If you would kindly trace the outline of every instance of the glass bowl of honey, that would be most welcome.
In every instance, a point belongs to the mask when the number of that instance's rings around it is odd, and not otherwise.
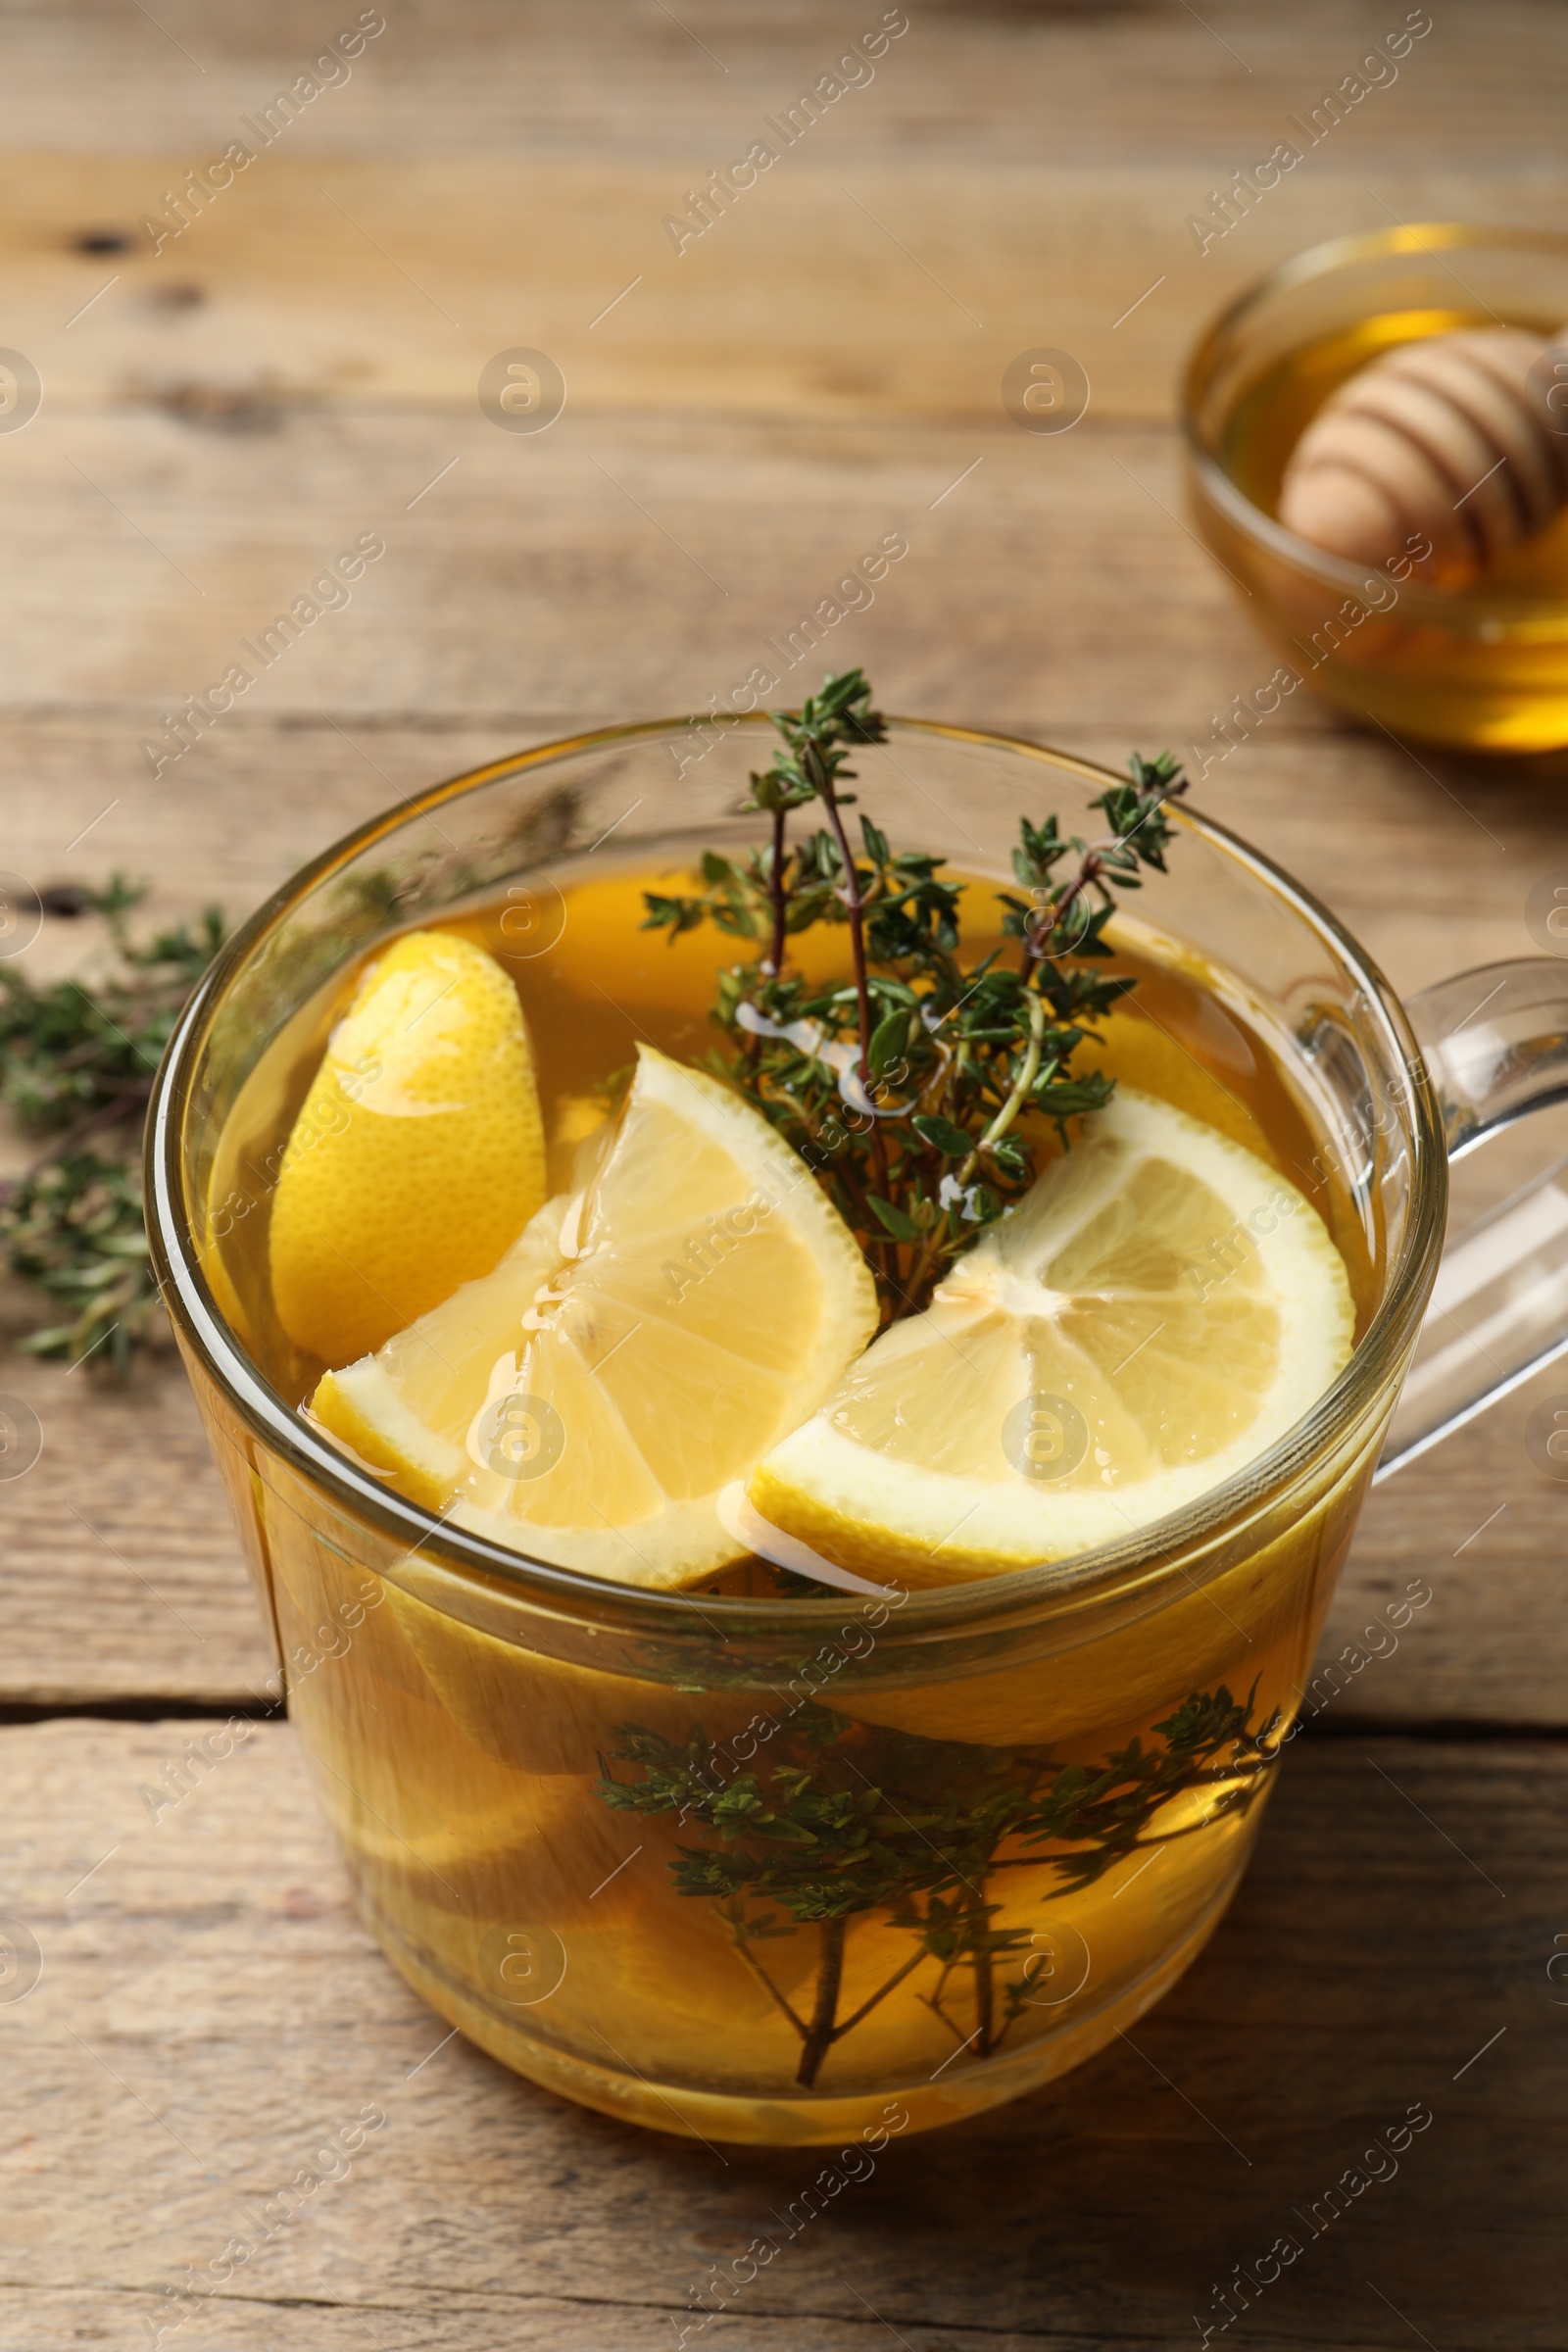
[[[1310,544],[1278,519],[1282,485],[1292,452],[1324,403],[1355,372],[1401,345],[1462,330],[1506,325],[1553,338],[1568,318],[1568,237],[1545,231],[1430,222],[1329,241],[1292,259],[1245,292],[1203,334],[1188,362],[1182,402],[1190,499],[1199,529],[1294,674],[1349,714],[1397,736],[1476,753],[1548,753],[1568,746],[1568,508],[1463,586],[1437,586],[1420,576],[1420,548],[1373,566],[1345,560]]]

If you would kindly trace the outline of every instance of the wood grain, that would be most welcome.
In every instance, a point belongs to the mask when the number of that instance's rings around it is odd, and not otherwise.
[[[879,0],[847,12],[832,0],[781,0],[763,16],[719,0],[694,0],[673,19],[653,0],[581,0],[568,17],[543,0],[405,0],[357,64],[352,84],[311,108],[300,131],[319,152],[428,155],[460,151],[668,154],[683,172],[735,137],[751,107],[774,108],[884,13]],[[1309,12],[1284,12],[1252,0],[1215,0],[1197,22],[1178,0],[1118,0],[1106,10],[1064,0],[928,0],[875,82],[876,113],[854,118],[857,145],[1033,161],[1045,149],[1072,165],[1116,167],[1153,150],[1192,163],[1205,181],[1235,141],[1251,142],[1277,110],[1298,108],[1401,19],[1379,0],[1323,0]],[[8,149],[27,141],[64,153],[193,153],[289,77],[358,7],[321,11],[315,0],[274,0],[263,20],[202,0],[167,0],[153,24],[108,0],[74,0],[65,10],[34,2],[12,11],[3,122]],[[1393,106],[1351,118],[1368,156],[1427,165],[1433,156],[1493,171],[1555,151],[1554,99],[1568,45],[1552,0],[1494,0],[1483,11],[1456,11],[1412,54]]]
[[[44,378],[49,432],[82,410],[128,402],[175,411],[201,403],[253,424],[281,410],[416,405],[468,419],[484,362],[509,347],[543,348],[564,371],[573,414],[1000,417],[1002,372],[1019,352],[1050,345],[1072,352],[1090,375],[1092,412],[1102,418],[1162,418],[1175,373],[1197,327],[1276,262],[1348,228],[1376,233],[1431,210],[1421,173],[1400,170],[1306,159],[1266,209],[1200,254],[1187,219],[1206,210],[1211,186],[1189,167],[956,157],[936,175],[922,156],[854,142],[854,123],[829,119],[696,240],[675,252],[668,227],[722,148],[689,173],[676,160],[488,155],[400,160],[267,153],[199,219],[154,253],[144,221],[197,155],[8,158],[0,192],[12,233],[0,249],[15,283],[8,327]],[[1562,216],[1561,166],[1447,178],[1443,212],[1472,219],[1498,205],[1520,224],[1551,228]],[[116,268],[72,249],[98,220],[134,240]],[[1239,149],[1226,165],[1254,162],[1288,126],[1274,116],[1256,147]],[[739,147],[768,131],[760,112],[738,127]],[[516,222],[532,224],[525,256],[518,254]]]
[[[752,20],[722,4],[685,12],[601,0],[571,10],[402,6],[340,87],[327,91],[158,255],[137,223],[302,67],[324,35],[321,17],[300,4],[240,29],[210,5],[170,12],[167,30],[109,8],[73,11],[92,44],[92,72],[67,72],[65,25],[25,16],[9,83],[6,193],[15,334],[66,405],[195,379],[279,390],[291,399],[421,400],[467,408],[482,361],[517,341],[551,349],[585,406],[714,412],[995,414],[999,369],[1016,351],[1045,341],[1077,351],[1107,413],[1164,414],[1170,371],[1196,323],[1270,264],[1324,235],[1441,214],[1555,220],[1560,210],[1564,24],[1546,0],[1449,14],[1244,223],[1200,255],[1185,221],[1233,172],[1263,154],[1397,22],[1359,0],[1296,13],[1223,5],[1201,19],[1178,4],[923,6],[861,86],[846,92],[700,242],[676,254],[662,225],[692,185],[744,149],[878,17],[806,1]],[[132,242],[114,262],[77,250],[82,233],[118,229]],[[74,328],[65,324],[114,271],[119,281]],[[634,278],[642,282],[598,328],[590,322]]]
[[[181,1371],[168,1359],[122,1387],[90,1381],[92,1374],[21,1356],[0,1358],[0,1393],[24,1397],[43,1424],[43,1453],[27,1475],[0,1486],[0,1621],[5,1628],[0,1704],[48,1708],[155,1696],[220,1713],[231,1707],[264,1708],[278,1696],[276,1673],[222,1494]]]
[[[1120,764],[1131,746],[1210,744],[1212,715],[1269,676],[1276,657],[1184,525],[1180,474],[1168,433],[1093,425],[1046,443],[1010,427],[713,423],[697,458],[682,427],[660,419],[519,443],[485,424],[399,415],[289,418],[274,435],[232,435],[133,414],[73,421],[78,462],[123,513],[41,441],[8,489],[18,562],[0,587],[0,613],[13,654],[9,704],[0,704],[11,779],[6,853],[22,871],[51,879],[130,862],[193,903],[217,890],[237,913],[348,824],[440,774],[578,725],[708,705],[885,532],[904,531],[910,553],[829,641],[832,656],[872,665],[889,707],[1021,729]],[[1552,766],[1417,756],[1353,729],[1300,693],[1204,777],[1200,798],[1338,905],[1402,988],[1418,987],[1462,963],[1530,948],[1523,907],[1535,879],[1568,860],[1568,828]],[[204,687],[363,528],[384,531],[388,551],[186,756],[154,778],[141,744],[185,693]],[[460,463],[409,514],[404,508],[455,458]],[[172,564],[138,535],[150,524]]]
[[[1259,1859],[1208,1953],[1128,2043],[1046,2094],[945,2134],[901,2144],[760,2275],[715,2338],[763,2347],[960,2346],[1166,2347],[1189,2336],[1215,2281],[1289,2230],[1305,2248],[1240,2338],[1259,2345],[1382,2347],[1404,2341],[1398,2312],[1450,2352],[1558,2345],[1565,2277],[1559,2217],[1568,2048],[1548,1962],[1563,1940],[1558,1859],[1568,1823],[1568,1763],[1559,1747],[1313,1741],[1292,1750]],[[44,1972],[28,1997],[0,2007],[7,2085],[5,2341],[44,2352],[90,2338],[139,2342],[184,2264],[204,2269],[337,2126],[371,2106],[387,2117],[350,2166],[167,2342],[206,2347],[562,2345],[652,2352],[689,2313],[688,2288],[772,2225],[815,2167],[803,2156],[669,2141],[565,2106],[451,2040],[370,1946],[352,1914],[287,1726],[261,1726],[154,1828],[136,1794],[179,1751],[185,1727],[55,1724],[0,1733],[9,1910],[37,1936]],[[1389,2180],[1314,2239],[1297,2219],[1414,2101],[1435,2117]]]

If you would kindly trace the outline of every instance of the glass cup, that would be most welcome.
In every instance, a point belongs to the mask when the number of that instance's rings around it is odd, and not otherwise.
[[[754,839],[736,803],[771,740],[761,714],[611,729],[528,752],[424,793],[358,830],[270,899],[218,957],[172,1039],[150,1117],[147,1196],[155,1262],[285,1676],[291,1711],[368,1924],[398,1968],[446,2019],[516,2071],[595,2108],[703,2138],[810,2144],[939,2125],[1032,2089],[1087,2057],[1161,1996],[1211,1934],[1244,1869],[1363,1495],[1380,1463],[1407,1459],[1564,1343],[1534,1277],[1563,1246],[1558,1225],[1517,1202],[1446,1267],[1445,1338],[1417,1350],[1444,1237],[1448,1153],[1565,1089],[1568,974],[1551,958],[1472,972],[1402,1009],[1368,957],[1308,894],[1227,831],[1181,808],[1172,858],[1110,936],[1190,974],[1190,1045],[1205,1068],[1236,1079],[1248,1030],[1277,1038],[1364,1275],[1360,1337],[1344,1374],[1283,1441],[1188,1509],[1098,1551],[961,1588],[768,1599],[626,1589],[524,1557],[444,1524],[335,1448],[257,1368],[224,1240],[269,1215],[265,1174],[243,1176],[230,1113],[273,1042],[324,1034],[321,991],[390,933],[505,900],[520,956],[552,952],[579,878]],[[1021,808],[1095,833],[1086,806],[1112,778],[1071,756],[962,728],[895,721],[886,747],[857,755],[862,796],[893,836],[1000,876]],[[624,1000],[637,956],[604,981]]]
[[[1568,237],[1547,231],[1430,222],[1332,240],[1292,258],[1246,290],[1202,335],[1188,361],[1182,406],[1190,501],[1198,527],[1293,673],[1359,719],[1458,749],[1527,754],[1568,745],[1568,516],[1510,553],[1467,589],[1425,586],[1406,558],[1371,567],[1331,555],[1297,536],[1276,518],[1280,482],[1289,454],[1317,408],[1347,375],[1406,339],[1507,323],[1552,338],[1568,319]],[[1557,432],[1568,432],[1568,413],[1557,391],[1540,412]]]

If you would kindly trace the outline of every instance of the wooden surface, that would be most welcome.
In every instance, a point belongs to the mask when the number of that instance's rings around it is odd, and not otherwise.
[[[1270,263],[1322,235],[1446,216],[1561,224],[1567,19],[1547,0],[1449,1],[1399,69],[1242,226],[1200,258],[1182,222],[1403,15],[1352,4],[912,5],[909,30],[727,220],[677,257],[659,222],[882,12],[651,0],[388,5],[386,32],[207,214],[154,256],[135,223],[357,12],[220,0],[73,1],[0,16],[0,340],[39,368],[41,414],[0,442],[2,864],[35,882],[148,873],[159,914],[219,898],[235,914],[347,826],[420,783],[580,724],[706,704],[884,530],[904,530],[911,553],[834,640],[893,708],[1020,729],[1105,760],[1192,740],[1273,662],[1185,527],[1171,421],[1180,353],[1211,312]],[[268,1707],[271,1669],[187,1396],[167,1365],[124,1394],[9,1355],[0,1378],[44,1423],[39,1465],[0,1491],[0,1913],[31,1923],[45,1955],[37,1987],[0,2010],[5,2079],[0,2342],[142,2344],[182,2263],[204,2263],[294,2170],[314,2130],[377,2101],[389,2118],[345,2180],[170,2340],[187,2347],[651,2347],[672,2342],[692,2285],[792,2183],[789,2159],[685,2149],[555,2103],[442,2034],[355,1926],[287,1725],[270,1721],[156,1830],[135,1793],[205,1716]],[[1568,1376],[1551,1373],[1374,1497],[1335,1609],[1328,1655],[1415,1575],[1435,1598],[1293,1748],[1256,1865],[1212,1949],[1135,2039],[1037,2101],[890,2155],[712,2339],[780,2352],[847,2346],[1147,2348],[1199,2340],[1193,2314],[1413,2099],[1435,2125],[1226,2341],[1504,2352],[1568,2343],[1561,2242],[1564,1951],[1565,1493],[1531,1466],[1523,1422]],[[1561,768],[1409,759],[1298,697],[1208,780],[1202,798],[1329,899],[1405,989],[1530,946],[1523,906],[1540,874],[1568,867]],[[375,529],[388,554],[195,752],[152,781],[139,743],[359,532]],[[1039,343],[1074,351],[1095,387],[1088,417],[1054,440],[1017,432],[996,392],[1005,362]],[[500,433],[474,400],[483,362],[519,344],[557,358],[569,401],[547,434]],[[81,937],[51,923],[35,968],[66,968]],[[1508,1175],[1483,1153],[1467,1175],[1467,1209]],[[28,1301],[0,1291],[0,1332],[24,1329]]]

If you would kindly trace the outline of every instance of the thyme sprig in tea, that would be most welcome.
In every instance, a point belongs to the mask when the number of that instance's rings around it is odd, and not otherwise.
[[[1052,1746],[988,1747],[856,1723],[813,1700],[799,1708],[765,1763],[726,1774],[718,1742],[696,1724],[683,1744],[640,1724],[621,1724],[612,1759],[602,1759],[597,1794],[611,1808],[696,1826],[705,1842],[678,1844],[669,1870],[677,1893],[707,1900],[802,2044],[796,2082],[810,2088],[828,2053],[927,1959],[937,1968],[921,1997],[961,2047],[987,2058],[1040,1993],[1038,1939],[1026,1925],[1002,1926],[997,1873],[1048,1863],[1065,1894],[1080,1891],[1134,1855],[1192,1836],[1223,1816],[1250,1809],[1278,1758],[1279,1711],[1254,1726],[1255,1686],[1243,1704],[1225,1688],[1189,1693],[1146,1745],[1138,1736],[1096,1762],[1057,1761]],[[845,1936],[852,1918],[884,1909],[913,1944],[883,1983],[844,2013]],[[791,2002],[757,1947],[814,1925],[819,1941],[808,2002]],[[955,2017],[957,1974],[968,1977],[968,2002]]]
[[[1095,841],[1062,833],[1056,815],[1021,819],[1011,866],[1022,892],[1002,894],[1004,937],[1018,944],[1015,963],[998,947],[971,963],[961,954],[962,884],[944,878],[944,858],[897,850],[867,812],[858,809],[858,848],[850,837],[854,751],[886,741],[886,725],[859,668],[829,677],[798,713],[770,713],[784,744],[765,772],[753,774],[744,808],[769,817],[770,838],[741,857],[705,853],[698,894],[645,893],[646,925],[675,938],[708,922],[734,938],[761,943],[761,954],[720,972],[712,1017],[731,1043],[712,1062],[810,1163],[860,1243],[876,1278],[885,1324],[923,1309],[947,1266],[1033,1182],[1039,1148],[1026,1114],[1054,1122],[1066,1142],[1068,1120],[1106,1103],[1115,1082],[1099,1070],[1074,1071],[1074,1054],[1135,980],[1095,968],[1113,954],[1103,935],[1120,893],[1140,888],[1140,867],[1161,869],[1174,829],[1166,808],[1187,787],[1174,757],[1132,758],[1129,776],[1092,801],[1106,828]],[[790,965],[791,942],[820,925],[848,926],[853,977],[846,983],[813,984]],[[791,841],[790,818],[815,804],[826,821]]]

